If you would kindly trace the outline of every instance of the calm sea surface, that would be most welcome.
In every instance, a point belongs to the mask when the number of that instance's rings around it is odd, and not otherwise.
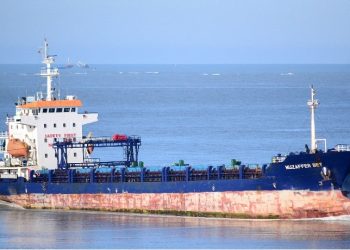
[[[0,212],[0,248],[350,248],[350,217],[324,220],[298,220],[292,221],[284,220],[244,220],[178,217],[168,216],[151,216],[96,212],[29,210],[16,210],[12,208],[3,208]]]
[[[62,96],[75,93],[83,102],[84,106],[80,111],[98,112],[100,121],[84,128],[85,133],[92,131],[95,136],[110,136],[116,133],[142,136],[140,159],[148,166],[162,166],[183,160],[193,165],[228,164],[233,157],[245,163],[268,163],[274,154],[304,150],[304,145],[309,142],[309,112],[306,103],[310,96],[309,85],[314,84],[320,104],[316,114],[317,138],[326,138],[328,147],[341,143],[350,143],[350,65],[96,65],[91,69],[71,69],[61,70],[61,75],[56,82]],[[125,215],[110,213],[35,211],[21,210],[0,205],[0,247],[7,248],[223,248],[350,248],[350,217],[322,220],[292,221],[261,221]],[[5,121],[6,114],[14,115],[16,98],[32,94],[45,89],[44,80],[34,74],[40,70],[40,65],[0,65],[0,120]],[[123,152],[113,150],[104,152],[96,150],[95,156],[107,160],[120,160]],[[6,130],[5,122],[0,122],[0,131]]]

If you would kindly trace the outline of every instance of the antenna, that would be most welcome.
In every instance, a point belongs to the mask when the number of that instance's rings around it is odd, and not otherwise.
[[[53,77],[57,77],[59,74],[58,68],[51,68],[51,64],[55,63],[54,55],[49,55],[48,52],[48,43],[46,37],[44,40],[44,45],[43,49],[38,50],[41,52],[43,51],[43,59],[42,63],[46,65],[46,66],[47,67],[42,69],[40,74],[42,77],[46,77],[47,81],[46,85],[47,85],[46,101],[50,101],[54,99],[54,96]]]
[[[315,124],[315,110],[318,106],[319,104],[318,100],[314,98],[316,94],[316,92],[313,87],[313,85],[312,84],[310,88],[311,90],[311,100],[308,101],[307,104],[309,106],[311,115],[311,153],[315,153],[317,149],[316,139]]]

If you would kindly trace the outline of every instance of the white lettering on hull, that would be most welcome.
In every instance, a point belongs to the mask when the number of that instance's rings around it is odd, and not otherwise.
[[[314,168],[318,168],[322,167],[322,163],[320,162],[317,162],[313,163],[297,164],[285,165],[286,170],[294,170],[301,169]]]

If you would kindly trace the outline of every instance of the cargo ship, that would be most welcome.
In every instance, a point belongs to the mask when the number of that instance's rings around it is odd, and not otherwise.
[[[270,164],[254,165],[243,164],[237,160],[231,160],[231,165],[209,166],[197,168],[181,161],[175,164],[158,168],[144,166],[138,155],[141,145],[141,137],[122,134],[115,134],[108,137],[94,137],[90,134],[83,135],[83,125],[98,121],[98,113],[80,112],[82,101],[72,94],[60,99],[53,81],[60,73],[54,65],[56,57],[48,54],[48,44],[45,39],[42,51],[43,65],[40,75],[46,79],[46,93],[38,92],[34,95],[20,98],[16,104],[15,114],[6,118],[7,131],[0,134],[0,150],[3,156],[0,162],[0,199],[27,208],[71,209],[170,214],[182,215],[251,218],[302,218],[350,215],[350,145],[340,144],[328,149],[326,139],[316,139],[315,122],[314,113],[319,104],[315,96],[315,90],[311,86],[311,99],[307,102],[311,116],[311,147],[305,145],[305,151],[274,156]],[[114,161],[105,161],[93,157],[95,148],[115,147],[123,149],[124,155]]]

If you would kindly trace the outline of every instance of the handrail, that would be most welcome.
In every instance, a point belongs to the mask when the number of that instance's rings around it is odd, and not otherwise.
[[[335,150],[339,152],[350,151],[350,145],[348,144],[339,144],[335,146]]]
[[[14,118],[12,117],[7,117],[6,119],[6,123],[10,122],[14,122]]]
[[[286,156],[278,155],[276,157],[275,155],[272,159],[272,163],[279,163],[283,162],[286,158]]]
[[[59,74],[58,68],[51,68],[48,72],[47,69],[41,69],[40,74],[42,76],[58,76]]]
[[[8,138],[8,132],[6,131],[2,131],[4,132],[0,132],[0,139],[4,139]]]

